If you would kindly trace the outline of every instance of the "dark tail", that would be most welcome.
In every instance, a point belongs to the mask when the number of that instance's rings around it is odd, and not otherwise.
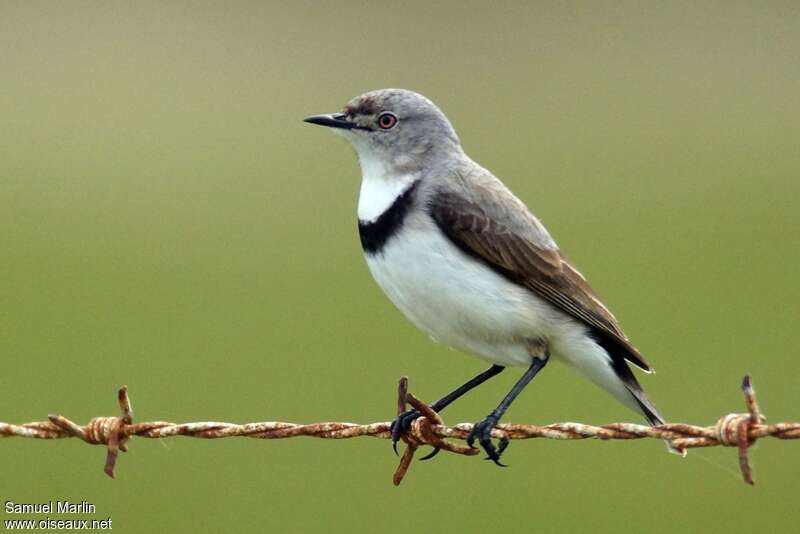
[[[616,344],[611,344],[600,342],[601,345],[611,357],[612,363],[612,368],[624,384],[632,396],[651,425],[654,426],[665,424],[666,421],[652,402],[644,392],[636,378],[627,363],[624,354]],[[670,441],[664,440],[669,451],[685,457],[686,453],[686,449],[679,449],[673,446]]]
[[[643,413],[651,425],[655,426],[663,424],[666,422],[655,406],[646,395],[640,385],[633,373],[627,364],[623,359],[614,359],[612,366],[615,372],[623,382],[641,409]]]
[[[663,424],[665,420],[654,405],[645,394],[636,378],[630,368],[626,360],[630,357],[627,347],[606,336],[601,335],[597,335],[596,340],[611,358],[611,364],[615,373],[625,385],[651,425],[658,425]]]

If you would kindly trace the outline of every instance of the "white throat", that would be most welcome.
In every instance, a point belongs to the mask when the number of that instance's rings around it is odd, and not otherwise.
[[[358,219],[364,222],[371,222],[375,220],[390,207],[397,197],[401,195],[417,178],[416,174],[410,173],[400,173],[392,172],[384,161],[365,151],[365,153],[359,152],[359,160],[362,172],[362,178],[357,211]]]

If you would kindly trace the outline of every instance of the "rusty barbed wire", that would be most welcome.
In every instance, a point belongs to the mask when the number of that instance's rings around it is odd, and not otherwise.
[[[89,444],[106,445],[107,451],[104,472],[113,478],[116,461],[120,451],[127,452],[127,442],[133,437],[159,439],[177,436],[211,439],[242,437],[261,439],[281,439],[299,436],[308,436],[326,439],[343,439],[367,436],[386,439],[390,437],[390,422],[359,424],[343,422],[326,422],[307,424],[280,422],[261,422],[242,424],[219,422],[194,422],[178,424],[164,421],[133,423],[133,411],[127,389],[124,385],[118,392],[118,401],[122,415],[109,417],[95,417],[82,426],[61,415],[50,415],[47,420],[18,425],[0,422],[0,437],[17,437],[43,439],[78,438]],[[490,433],[503,444],[511,440],[539,438],[562,440],[575,440],[591,438],[606,440],[625,440],[651,438],[666,440],[677,451],[700,447],[725,446],[738,447],[740,467],[745,483],[754,484],[747,451],[759,438],[800,439],[800,423],[790,422],[767,424],[761,412],[749,376],[745,376],[742,385],[748,413],[723,415],[714,426],[697,426],[680,423],[670,423],[653,427],[629,423],[613,423],[599,426],[568,422],[545,425],[501,423]],[[408,403],[422,414],[403,437],[407,447],[393,476],[394,485],[400,485],[418,448],[425,445],[456,454],[470,456],[480,454],[478,449],[456,444],[446,439],[465,440],[473,425],[466,422],[448,427],[436,412],[408,392],[408,380],[403,376],[398,385],[397,414],[403,413]]]

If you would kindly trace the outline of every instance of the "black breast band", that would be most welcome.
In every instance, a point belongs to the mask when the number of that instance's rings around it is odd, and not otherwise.
[[[386,244],[401,228],[408,212],[413,203],[416,189],[419,183],[419,179],[396,198],[389,208],[382,213],[378,218],[371,222],[358,221],[359,233],[363,250],[369,255],[380,254]]]

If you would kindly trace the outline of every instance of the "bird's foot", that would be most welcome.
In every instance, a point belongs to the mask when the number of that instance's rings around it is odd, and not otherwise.
[[[397,448],[397,444],[403,434],[407,432],[414,420],[423,415],[416,409],[411,409],[400,414],[395,418],[391,424],[390,429],[392,446],[395,453],[398,454]]]
[[[397,450],[397,444],[401,438],[402,435],[408,430],[415,419],[424,416],[417,410],[411,409],[397,416],[397,417],[391,424],[390,428],[392,445],[395,453],[399,454]],[[431,453],[419,459],[422,461],[428,460],[436,456],[441,450],[439,447],[434,447]]]
[[[483,420],[474,424],[472,429],[468,435],[466,441],[469,447],[475,448],[474,443],[476,438],[481,446],[487,454],[486,460],[491,460],[497,465],[503,467],[507,466],[499,461],[502,454],[508,446],[509,440],[506,438],[500,438],[497,448],[491,441],[491,432],[498,422],[498,416],[490,415]]]

